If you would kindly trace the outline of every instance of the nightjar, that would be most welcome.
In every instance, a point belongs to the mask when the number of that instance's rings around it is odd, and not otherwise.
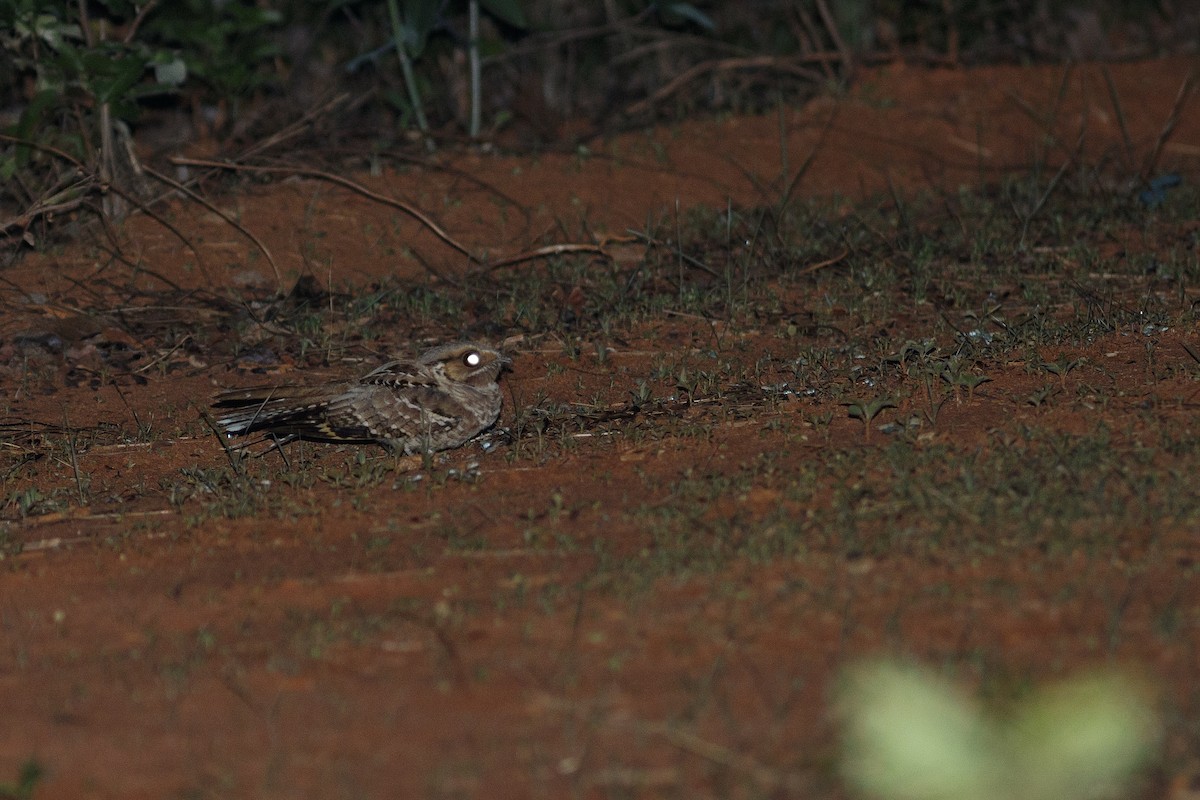
[[[325,442],[378,443],[398,453],[413,455],[458,447],[496,422],[503,400],[498,382],[500,372],[511,362],[499,351],[478,343],[456,342],[429,349],[414,360],[394,360],[353,381],[312,386],[268,386],[222,392],[213,400],[217,424],[231,437],[260,431],[277,437],[280,443],[299,438]]]

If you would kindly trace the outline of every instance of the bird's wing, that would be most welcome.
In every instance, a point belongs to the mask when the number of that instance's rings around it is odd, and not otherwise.
[[[458,427],[464,412],[462,405],[435,383],[410,380],[410,376],[384,377],[373,383],[358,385],[332,401],[324,411],[331,424],[348,426],[353,422],[367,432],[370,438],[409,443],[416,449],[425,449],[425,444]]]

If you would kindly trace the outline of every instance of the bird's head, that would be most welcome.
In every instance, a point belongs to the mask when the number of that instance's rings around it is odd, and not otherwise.
[[[500,352],[488,346],[472,342],[457,342],[432,348],[421,355],[418,361],[422,364],[431,366],[441,364],[445,375],[453,380],[475,386],[482,386],[496,382],[502,369],[512,362]]]

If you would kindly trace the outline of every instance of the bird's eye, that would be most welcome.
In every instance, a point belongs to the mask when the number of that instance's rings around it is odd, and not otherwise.
[[[468,367],[476,367],[481,364],[482,360],[481,354],[477,351],[469,351],[462,357],[463,364]]]

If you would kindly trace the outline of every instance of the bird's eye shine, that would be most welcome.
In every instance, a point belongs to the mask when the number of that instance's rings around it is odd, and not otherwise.
[[[464,365],[468,367],[476,367],[480,365],[482,361],[481,354],[477,351],[470,351],[464,355],[462,360]]]

